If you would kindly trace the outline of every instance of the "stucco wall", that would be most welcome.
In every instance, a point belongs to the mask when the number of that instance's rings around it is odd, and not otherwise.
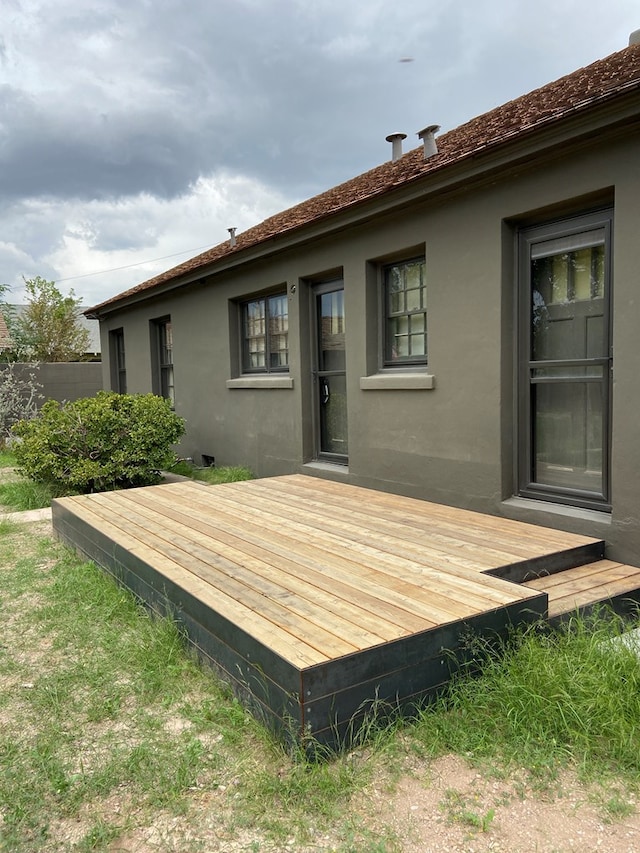
[[[640,561],[638,403],[640,306],[637,256],[640,141],[629,138],[611,138],[603,148],[558,149],[544,162],[522,163],[479,184],[423,201],[414,200],[402,209],[256,262],[161,298],[110,316],[102,325],[102,352],[108,354],[108,330],[124,328],[129,392],[149,392],[151,371],[150,320],[170,314],[173,321],[176,409],[188,422],[181,452],[198,460],[200,453],[215,456],[217,464],[245,464],[260,476],[302,471],[493,513],[501,513],[608,539],[611,557]],[[516,227],[584,211],[604,202],[614,205],[614,317],[613,450],[612,454],[613,510],[610,514],[526,502],[504,503],[514,494]],[[360,379],[376,372],[380,319],[373,263],[424,246],[427,270],[429,374],[435,377],[432,390],[361,390]],[[307,465],[314,459],[310,317],[311,283],[333,269],[340,271],[345,283],[349,444],[349,469]],[[231,302],[282,284],[288,287],[292,389],[229,389],[226,382],[234,376],[235,350]],[[105,385],[111,384],[108,357],[104,365]]]

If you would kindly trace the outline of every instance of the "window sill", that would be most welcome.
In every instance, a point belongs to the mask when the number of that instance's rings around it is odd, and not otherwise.
[[[578,507],[566,504],[556,503],[518,496],[514,496],[502,501],[502,506],[506,516],[528,521],[522,515],[528,513],[536,513],[563,516],[591,523],[611,525],[612,521],[611,513],[605,511]]]
[[[293,380],[290,376],[276,375],[263,375],[259,376],[244,376],[232,379],[226,381],[226,387],[230,389],[260,389],[264,390],[271,389],[289,389],[293,388]]]
[[[430,374],[406,372],[407,373],[393,372],[388,373],[381,373],[360,378],[360,390],[431,390],[435,388],[435,376]]]

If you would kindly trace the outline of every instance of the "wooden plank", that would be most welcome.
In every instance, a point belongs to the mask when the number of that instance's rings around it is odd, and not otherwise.
[[[161,496],[146,496],[146,504],[150,507],[161,506],[167,515],[179,522],[207,535],[216,551],[239,561],[254,571],[263,572],[270,576],[274,571],[277,582],[285,584],[288,590],[302,596],[312,596],[315,603],[338,613],[360,630],[371,633],[373,641],[388,641],[405,635],[410,630],[399,612],[393,613],[393,621],[387,618],[386,608],[381,608],[380,598],[368,595],[359,588],[356,578],[351,584],[343,583],[311,568],[306,568],[301,579],[301,565],[285,556],[275,555],[270,551],[232,533],[189,507],[181,508],[181,502],[174,496],[163,500]],[[419,629],[424,628],[424,619],[419,622]]]
[[[501,585],[497,587],[476,579],[472,572],[457,578],[453,570],[434,570],[417,562],[382,552],[371,546],[350,542],[348,538],[324,531],[320,538],[314,538],[313,533],[304,524],[292,521],[280,528],[271,520],[271,532],[260,534],[263,541],[272,534],[298,556],[301,550],[308,549],[311,545],[316,553],[321,555],[327,571],[333,571],[337,562],[345,558],[351,561],[351,572],[355,571],[363,576],[367,575],[386,588],[402,589],[414,599],[428,601],[432,607],[442,607],[453,615],[463,615],[469,607],[484,607],[488,601],[504,602],[514,599],[513,589]],[[243,511],[237,506],[228,505],[230,516],[241,517],[248,526],[256,523],[256,517],[249,511]]]
[[[229,562],[213,552],[194,544],[175,530],[169,531],[167,519],[161,518],[155,521],[142,515],[140,509],[134,515],[122,498],[123,493],[106,493],[100,496],[99,510],[106,517],[116,518],[119,527],[132,532],[160,555],[176,562],[219,594],[245,605],[248,612],[245,618],[249,627],[258,614],[277,627],[281,633],[286,633],[298,640],[304,637],[305,643],[329,657],[347,654],[356,650],[358,646],[343,640],[320,625],[312,622],[308,615],[302,616],[293,609],[277,600],[277,589],[260,583],[256,577],[242,571],[240,566]]]
[[[537,578],[526,583],[528,587],[546,591],[549,596],[549,616],[552,618],[570,611],[640,589],[640,568],[608,560],[601,560],[549,576]]]
[[[446,577],[447,584],[457,584],[460,589],[459,594],[480,595],[484,598],[504,603],[514,598],[515,588],[499,579],[443,562],[435,572],[429,573],[428,569],[437,567],[405,557],[396,556],[393,551],[382,551],[368,543],[378,540],[374,532],[370,537],[355,537],[344,532],[340,535],[315,526],[306,519],[298,521],[291,519],[281,522],[270,513],[268,501],[256,509],[252,495],[240,497],[234,492],[227,491],[213,493],[210,499],[217,512],[228,511],[232,517],[240,518],[248,525],[257,525],[266,529],[266,536],[271,532],[287,539],[292,548],[295,543],[312,541],[315,547],[330,555],[348,554],[349,558],[362,566],[388,572],[394,580],[398,577],[400,569],[403,577],[411,577],[416,585],[422,587],[434,584],[433,592],[438,593],[437,579]]]
[[[524,585],[530,588],[548,590],[571,583],[581,584],[584,582],[588,585],[594,577],[604,572],[618,572],[621,577],[627,576],[629,567],[611,560],[599,560],[549,575],[543,575],[525,582]]]
[[[323,527],[337,525],[342,529],[349,529],[369,536],[375,534],[378,542],[390,543],[392,549],[411,549],[412,553],[420,553],[426,562],[432,553],[434,559],[451,558],[462,560],[465,567],[482,570],[528,557],[534,553],[534,549],[520,546],[521,540],[499,541],[494,537],[489,543],[485,532],[474,536],[469,528],[462,528],[458,525],[435,523],[429,518],[413,518],[399,512],[391,512],[386,508],[375,511],[349,501],[339,501],[329,504],[325,501],[306,499],[302,497],[305,490],[292,490],[282,485],[270,486],[263,481],[257,481],[253,494],[259,490],[265,494],[272,505],[277,504],[288,512],[295,497],[293,506],[296,513],[311,513]],[[348,518],[349,528],[339,524]]]
[[[357,607],[325,594],[299,579],[278,570],[268,563],[249,556],[243,551],[226,545],[184,523],[189,520],[187,516],[175,518],[176,512],[168,506],[158,524],[153,501],[141,494],[134,497],[137,514],[147,519],[146,528],[184,550],[186,569],[191,566],[191,557],[196,557],[205,564],[209,564],[215,575],[198,565],[198,575],[208,582],[213,583],[217,581],[217,574],[230,575],[234,581],[240,581],[308,621],[310,634],[314,631],[314,624],[323,633],[327,629],[335,636],[357,649],[385,642],[388,638],[382,634],[353,622],[359,612]],[[346,654],[349,648],[335,653]],[[327,620],[327,613],[331,613],[331,618]]]
[[[321,550],[308,543],[297,548],[277,534],[271,534],[267,528],[243,523],[239,526],[237,517],[219,510],[214,514],[193,509],[186,503],[185,508],[193,523],[206,529],[215,531],[214,536],[222,541],[240,539],[246,552],[262,555],[265,551],[278,557],[280,568],[289,566],[293,572],[301,573],[315,585],[335,594],[337,589],[347,601],[358,602],[372,614],[378,614],[387,621],[400,627],[402,636],[407,632],[420,631],[438,623],[416,612],[416,602],[412,599],[395,597],[393,603],[379,584],[370,583],[362,577],[359,565],[346,559],[334,558],[329,568]],[[171,500],[172,506],[180,505],[182,497],[174,494]]]
[[[191,641],[223,669],[239,695],[248,690],[260,712],[284,729],[286,716],[301,726],[309,722],[312,734],[328,741],[350,728],[351,718],[377,696],[397,706],[414,706],[430,691],[439,689],[448,679],[452,650],[472,654],[461,640],[468,629],[495,635],[547,613],[547,593],[481,574],[481,565],[539,555],[534,537],[518,542],[512,525],[484,528],[479,514],[458,515],[447,510],[430,518],[421,502],[357,489],[345,492],[341,485],[318,483],[303,476],[213,487],[184,483],[78,498],[54,510],[54,517],[64,535],[98,556],[146,599],[174,605],[186,625]],[[493,553],[483,556],[483,541]],[[541,552],[550,545],[541,539]]]
[[[65,510],[54,506],[54,519],[58,536],[95,561],[138,596],[148,606],[160,615],[168,615],[186,629],[190,640],[199,653],[214,663],[216,669],[244,700],[250,691],[254,699],[251,703],[251,710],[270,725],[282,729],[289,729],[292,721],[300,718],[299,708],[300,668],[287,662],[267,645],[254,640],[234,623],[215,614],[198,599],[181,589],[177,589],[164,575],[160,584],[153,585],[154,573],[124,549],[116,545],[99,531]]]
[[[640,587],[640,573],[637,575],[607,582],[576,592],[571,592],[555,597],[549,596],[549,616],[553,617],[570,612],[576,609],[600,602],[605,602],[609,599],[626,594],[636,592]]]
[[[318,512],[331,518],[336,516],[336,509],[342,509],[351,521],[356,519],[368,529],[382,532],[386,531],[416,543],[438,543],[444,553],[454,553],[461,550],[466,551],[478,558],[480,569],[541,555],[541,542],[545,551],[553,552],[558,546],[547,536],[541,536],[540,528],[528,531],[528,536],[524,537],[521,530],[499,532],[494,525],[484,523],[485,516],[478,515],[473,525],[467,520],[462,522],[455,515],[461,511],[450,508],[445,517],[441,512],[438,516],[424,509],[432,505],[418,502],[420,510],[409,511],[405,508],[392,508],[390,497],[378,506],[337,493],[329,503],[300,483],[283,482],[284,478],[272,478],[268,480],[254,481],[255,485],[287,506],[295,495],[297,505],[314,509]],[[365,497],[369,490],[359,489]]]
[[[360,573],[359,583],[362,583],[365,574],[375,578],[376,574],[380,578],[391,579],[398,602],[417,613],[421,613],[426,619],[438,621],[449,621],[456,618],[458,614],[463,615],[476,611],[467,604],[456,602],[434,591],[422,589],[413,584],[398,579],[395,575],[391,576],[369,569],[363,572],[362,566],[355,564],[350,567],[350,572]],[[380,584],[373,583],[369,585],[370,591],[380,592]],[[388,596],[390,592],[389,586],[385,586],[384,595]],[[265,532],[261,528],[260,537],[266,537]],[[255,519],[249,516],[247,521],[255,523]],[[223,511],[221,507],[217,507],[217,515]],[[344,543],[338,542],[340,548],[344,547]],[[286,535],[281,533],[279,539]]]
[[[331,481],[299,474],[267,479],[260,482],[285,484],[289,483],[304,486],[311,490],[325,493],[335,499],[344,496],[350,495],[357,506],[380,506],[391,510],[395,507],[410,516],[415,513],[418,517],[428,516],[437,519],[453,520],[459,527],[472,528],[476,526],[480,531],[507,532],[511,537],[524,539],[531,538],[540,545],[552,541],[554,548],[574,547],[598,541],[592,538],[509,519],[399,495]]]

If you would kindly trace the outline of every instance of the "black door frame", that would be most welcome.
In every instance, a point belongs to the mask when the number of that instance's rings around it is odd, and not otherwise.
[[[612,267],[613,209],[608,208],[591,213],[521,230],[517,237],[518,308],[516,325],[518,338],[517,355],[517,425],[516,436],[517,492],[522,496],[564,504],[607,511],[611,510],[611,422],[613,351],[612,326],[612,293],[613,271]],[[599,358],[542,362],[533,360],[532,339],[531,249],[534,244],[557,238],[576,236],[583,232],[601,228],[605,230],[604,277],[604,332],[607,336],[606,349]],[[602,426],[602,494],[574,488],[565,488],[534,482],[534,424],[532,398],[534,387],[533,372],[542,366],[551,367],[565,366],[571,368],[588,365],[602,367],[602,396],[603,403]]]
[[[339,370],[321,369],[319,352],[320,340],[318,298],[326,294],[340,291],[344,292],[344,280],[340,277],[334,279],[313,284],[311,305],[313,337],[312,365],[313,381],[313,414],[315,459],[342,465],[348,465],[348,446],[346,454],[330,452],[322,449],[323,444],[322,407],[327,402],[323,400],[323,390],[324,382],[332,377],[344,376],[346,381],[346,369]],[[343,312],[345,327],[345,358],[346,356],[346,317]]]

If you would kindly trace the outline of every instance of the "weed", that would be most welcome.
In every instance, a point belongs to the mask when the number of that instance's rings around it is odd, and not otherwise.
[[[449,788],[445,793],[445,801],[441,804],[441,808],[446,812],[450,821],[458,822],[473,829],[484,833],[488,831],[495,817],[495,809],[491,808],[481,813],[473,808],[474,802],[470,805],[467,799],[460,795],[458,791]]]

